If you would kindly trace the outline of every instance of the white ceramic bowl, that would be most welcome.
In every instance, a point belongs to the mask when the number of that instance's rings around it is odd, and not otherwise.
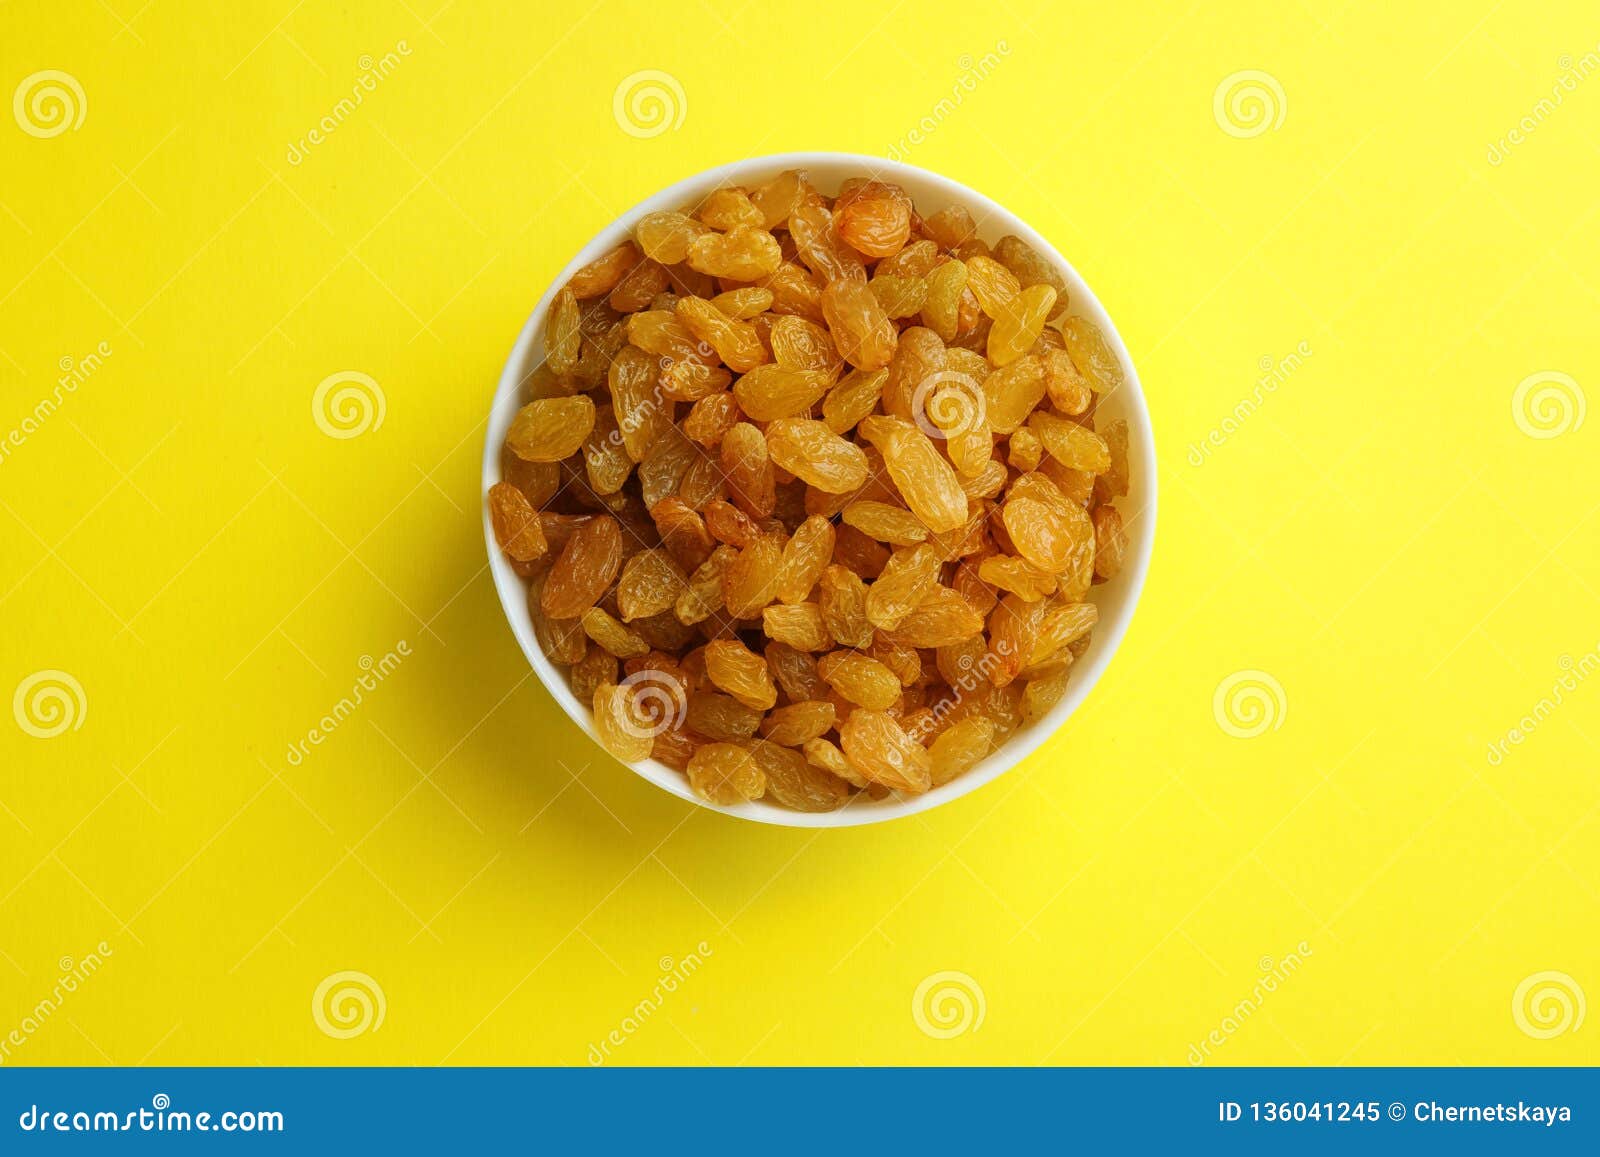
[[[922,796],[874,801],[860,793],[843,809],[826,813],[799,813],[762,800],[725,808],[694,796],[683,773],[652,759],[628,765],[635,773],[668,792],[699,805],[745,819],[796,827],[841,827],[873,823],[922,812],[978,789],[1020,762],[1063,725],[1091,691],[1124,636],[1142,588],[1152,550],[1156,509],[1156,464],[1151,424],[1134,365],[1113,323],[1088,285],[1048,242],[1023,221],[983,195],[937,174],[877,157],[827,152],[782,154],[729,163],[684,179],[634,206],[587,243],[550,284],[521,331],[500,378],[489,419],[483,463],[483,492],[501,479],[501,448],[509,425],[523,402],[519,385],[541,359],[546,312],[554,293],[577,269],[631,237],[635,223],[647,213],[693,205],[720,184],[755,185],[786,169],[801,169],[829,196],[849,177],[872,173],[904,186],[924,215],[959,201],[979,220],[979,236],[990,243],[1009,233],[1018,236],[1055,263],[1067,283],[1070,312],[1096,321],[1124,367],[1126,385],[1100,403],[1098,414],[1126,419],[1129,430],[1130,494],[1118,505],[1128,522],[1128,547],[1124,565],[1116,580],[1095,586],[1090,596],[1100,610],[1089,649],[1074,664],[1067,692],[1046,716],[1019,729],[989,757],[957,779]],[[577,726],[598,743],[590,706],[575,697],[563,672],[545,656],[536,641],[527,603],[525,585],[498,548],[485,510],[484,529],[493,578],[513,633],[546,689]]]

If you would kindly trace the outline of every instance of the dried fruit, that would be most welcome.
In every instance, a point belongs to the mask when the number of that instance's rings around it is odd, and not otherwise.
[[[875,258],[887,257],[899,251],[909,238],[911,226],[911,199],[898,187],[874,181],[868,181],[840,195],[834,209],[834,224],[842,240],[860,253]]]
[[[724,435],[720,450],[720,461],[734,502],[753,518],[764,518],[772,513],[776,501],[774,477],[766,438],[758,428],[747,423],[738,423]]]
[[[974,766],[989,754],[994,740],[994,724],[980,716],[960,720],[950,726],[929,745],[932,786],[943,785]]]
[[[935,548],[927,544],[895,551],[882,571],[867,591],[866,616],[874,626],[887,630],[897,627],[922,601],[938,582],[941,561]]]
[[[1040,284],[1026,288],[1005,303],[995,318],[987,341],[987,355],[990,361],[999,366],[1008,365],[1033,348],[1055,303],[1056,293],[1049,285]]]
[[[521,562],[527,562],[542,557],[548,550],[547,542],[533,505],[522,491],[508,482],[500,482],[491,487],[488,497],[492,528],[497,542],[508,557]]]
[[[1120,513],[1114,507],[1102,506],[1096,508],[1092,517],[1095,543],[1094,568],[1096,576],[1108,580],[1116,577],[1121,568],[1126,549],[1126,538]]]
[[[540,399],[523,406],[514,418],[506,436],[506,445],[517,456],[531,462],[541,463],[558,462],[577,452],[595,424],[597,410],[590,398],[581,395],[576,397]]]
[[[931,786],[932,761],[929,752],[908,735],[890,715],[878,711],[858,709],[851,712],[840,728],[840,746],[851,765],[867,779],[893,790],[916,794],[925,793]]]
[[[760,727],[760,734],[771,742],[790,747],[796,747],[818,738],[833,728],[836,716],[835,706],[827,700],[805,700],[775,709],[768,714]]]
[[[683,774],[694,794],[725,807],[756,799],[808,812],[929,790],[970,771],[1013,732],[1059,703],[1097,620],[1093,586],[1118,574],[1129,548],[1118,501],[1130,492],[1129,429],[1098,404],[1123,381],[1123,366],[1094,322],[1067,315],[1066,280],[1056,263],[1013,235],[988,245],[961,204],[921,217],[903,188],[875,178],[847,179],[832,198],[791,169],[755,186],[718,188],[690,210],[647,214],[628,239],[582,267],[552,297],[543,333],[545,360],[530,371],[486,500],[494,539],[526,584],[535,640],[594,710],[595,730],[607,748],[629,762],[652,757]]]
[[[798,650],[808,652],[821,652],[829,650],[834,643],[819,607],[814,603],[805,602],[792,604],[772,604],[762,610],[762,627],[767,638],[788,644]]]
[[[579,301],[608,294],[639,261],[639,254],[632,244],[626,242],[579,269],[566,286]]]
[[[818,672],[827,683],[852,703],[880,711],[886,709],[898,701],[901,693],[901,681],[887,666],[859,652],[842,650],[829,653],[818,660]]]
[[[684,214],[672,211],[651,213],[640,220],[635,227],[635,237],[640,247],[648,257],[664,265],[674,265],[684,260],[693,241],[708,232],[708,228]]]
[[[851,503],[842,512],[843,521],[880,541],[902,546],[913,545],[925,541],[929,534],[927,527],[918,518],[905,508],[878,501],[863,500]]]
[[[829,330],[842,357],[852,365],[864,369],[876,369],[888,364],[896,346],[897,330],[865,282],[851,278],[840,278],[828,282],[822,293],[821,305]]]
[[[656,390],[657,364],[648,354],[634,346],[624,346],[609,368],[608,379],[616,425],[628,457],[637,463],[643,459],[655,441],[673,422],[671,403],[661,398]]]
[[[632,762],[648,758],[651,752],[653,736],[650,721],[644,717],[632,687],[603,683],[594,690],[593,707],[596,727],[601,744],[621,761]]]
[[[691,787],[697,794],[711,802],[725,806],[760,798],[768,788],[764,773],[746,749],[733,743],[719,742],[706,744],[698,748],[688,762],[686,772]]]
[[[751,747],[751,754],[766,777],[768,794],[786,807],[803,812],[826,812],[842,807],[849,799],[849,786],[843,780],[812,764],[799,752],[772,742],[758,742]]]
[[[1040,439],[1048,453],[1064,466],[1097,474],[1106,472],[1111,466],[1110,450],[1105,441],[1090,428],[1066,418],[1043,411],[1036,411],[1029,418],[1029,425]]]
[[[580,313],[576,297],[571,288],[567,287],[557,293],[552,303],[548,317],[545,337],[546,361],[549,368],[556,375],[570,374],[576,367],[581,348]]]
[[[824,371],[786,368],[778,364],[761,365],[742,375],[734,384],[734,394],[742,411],[754,421],[765,422],[806,414],[832,385],[831,375]]]
[[[869,416],[860,423],[861,432],[882,454],[886,468],[907,505],[934,531],[954,530],[967,521],[967,500],[954,470],[917,426],[904,420],[882,416]]]
[[[767,426],[767,445],[772,461],[817,489],[831,493],[848,493],[860,487],[867,478],[867,459],[859,447],[833,432],[825,423],[805,418],[778,418]]]
[[[1087,318],[1075,316],[1063,319],[1060,326],[1066,349],[1074,364],[1087,380],[1096,394],[1103,395],[1113,391],[1123,383],[1124,376],[1121,364],[1098,326]]]
[[[730,614],[739,619],[758,617],[762,610],[777,599],[781,573],[782,548],[775,536],[762,533],[728,563],[722,577],[723,602]]]
[[[623,567],[617,590],[617,601],[623,620],[627,622],[656,615],[672,607],[686,586],[687,579],[683,569],[665,549],[650,548],[631,555]]]
[[[550,571],[542,595],[543,612],[552,620],[576,619],[597,601],[615,578],[622,563],[623,547],[621,526],[614,517],[601,516],[575,529]]]
[[[592,607],[582,613],[581,620],[584,631],[598,646],[602,651],[620,659],[627,659],[647,654],[651,649],[649,645],[638,633],[622,623],[599,607]]]
[[[837,235],[831,212],[819,204],[802,200],[791,212],[788,222],[790,233],[801,261],[824,282],[847,280],[865,282],[866,277],[861,255],[853,250]]]
[[[763,715],[762,711],[750,707],[727,695],[713,692],[694,692],[688,696],[685,714],[686,725],[692,730],[711,739],[732,741],[747,739],[754,735]]]
[[[724,234],[710,233],[696,238],[688,247],[687,262],[692,269],[714,277],[738,281],[752,281],[775,272],[783,260],[780,246],[770,232],[757,226],[742,225]]]
[[[948,206],[925,218],[923,224],[924,231],[944,249],[954,249],[972,239],[976,233],[976,225],[971,215],[965,207],[958,204]]]
[[[786,604],[800,603],[807,599],[828,565],[834,550],[836,535],[833,525],[827,518],[819,515],[806,518],[783,547],[777,583],[778,597]]]

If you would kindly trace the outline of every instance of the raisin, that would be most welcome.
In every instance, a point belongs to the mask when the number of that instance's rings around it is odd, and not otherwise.
[[[568,282],[567,289],[580,301],[609,294],[623,278],[639,262],[639,253],[631,243],[624,243],[579,269]]]
[[[690,268],[713,277],[739,281],[753,281],[771,274],[782,264],[782,252],[776,239],[766,229],[752,225],[741,225],[724,234],[710,233],[698,237],[688,246],[687,259]]]
[[[777,595],[784,603],[793,604],[805,601],[826,569],[833,554],[836,538],[834,527],[828,519],[819,515],[806,518],[783,547],[777,583]]]
[[[491,487],[488,497],[492,528],[497,542],[508,557],[523,562],[535,560],[546,554],[548,545],[534,507],[525,494],[510,482],[500,482]]]
[[[672,607],[685,588],[687,580],[683,569],[665,549],[650,548],[631,555],[623,567],[617,590],[617,601],[623,620],[628,622],[656,615]]]
[[[776,701],[777,690],[765,661],[739,642],[730,640],[716,640],[707,644],[704,652],[707,675],[713,684],[745,705],[760,710],[772,707]]]
[[[544,613],[553,620],[576,619],[599,599],[615,578],[621,566],[623,553],[622,530],[616,518],[601,516],[579,527],[571,536],[551,570],[543,591],[542,602]]]
[[[1087,318],[1079,317],[1064,318],[1060,326],[1066,349],[1074,364],[1087,380],[1095,393],[1101,395],[1112,392],[1123,383],[1124,375],[1121,364],[1098,326]]]
[[[557,462],[567,458],[579,450],[596,421],[596,408],[590,398],[581,396],[536,400],[521,408],[515,417],[506,435],[506,445],[517,456],[531,462],[542,463]]]
[[[887,365],[894,352],[897,340],[896,328],[864,281],[840,277],[827,283],[822,294],[822,310],[834,342],[843,358],[852,365],[864,369],[875,369]]]
[[[778,708],[768,713],[760,726],[760,734],[770,742],[789,747],[798,747],[825,734],[833,728],[836,715],[834,704],[825,700],[806,700]]]
[[[890,715],[878,711],[858,709],[851,712],[839,729],[841,747],[845,756],[854,768],[867,779],[893,790],[916,795],[930,790],[932,763],[929,752],[909,736]]]
[[[867,460],[861,449],[832,431],[825,423],[811,419],[786,417],[773,420],[767,427],[766,440],[772,461],[812,486],[829,493],[848,493],[860,487],[867,479]]]
[[[812,764],[798,751],[772,742],[757,742],[750,749],[752,756],[765,775],[768,795],[786,807],[803,812],[828,812],[844,806],[849,797],[849,785],[838,777]]]
[[[900,187],[870,180],[841,195],[834,206],[834,224],[841,239],[852,248],[865,255],[876,258],[888,257],[901,249],[909,238],[911,227],[911,201]]]
[[[769,788],[764,773],[746,749],[733,743],[720,742],[703,745],[696,750],[687,765],[686,774],[692,789],[703,798],[725,806],[761,798]]]

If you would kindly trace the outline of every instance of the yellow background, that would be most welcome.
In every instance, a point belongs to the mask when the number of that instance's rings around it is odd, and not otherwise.
[[[1487,154],[1597,43],[1592,6],[1263,4],[1057,6],[1032,3],[519,5],[406,0],[319,4],[12,0],[0,42],[0,89],[47,68],[75,76],[88,104],[80,127],[45,140],[0,117],[0,433],[14,428],[101,341],[113,352],[0,466],[0,700],[36,670],[66,670],[85,692],[79,728],[35,739],[0,710],[0,1035],[51,992],[59,961],[110,946],[104,967],[11,1055],[9,1063],[571,1063],[652,993],[660,964],[707,945],[704,967],[616,1050],[618,1062],[1179,1063],[1253,991],[1262,967],[1307,943],[1301,969],[1212,1053],[1218,1063],[1597,1063],[1600,1012],[1546,1040],[1520,1029],[1511,1002],[1524,978],[1553,969],[1600,1000],[1600,678],[1583,684],[1498,767],[1485,754],[1600,638],[1600,415],[1551,439],[1518,428],[1512,394],[1528,376],[1557,370],[1596,394],[1600,251],[1600,75],[1587,76],[1496,166]],[[482,424],[505,352],[544,285],[601,225],[661,186],[723,160],[806,147],[884,154],[1004,42],[1000,63],[907,156],[994,196],[1049,236],[1100,293],[1138,363],[1158,434],[1163,502],[1153,571],[1131,635],[1087,705],[1036,756],[991,786],[931,814],[883,826],[815,834],[740,823],[677,801],[613,764],[559,716],[512,641],[484,566],[478,498]],[[320,432],[309,405],[317,383],[342,370],[370,374],[387,399],[382,427],[343,441]],[[310,1008],[319,981],[343,969],[368,973],[387,999],[382,1027],[345,1040],[321,1032]],[[623,132],[612,112],[616,85],[644,68],[670,72],[685,94],[681,126],[646,139]],[[1269,72],[1284,92],[1282,124],[1250,139],[1224,133],[1213,108],[1218,83],[1246,68]],[[1249,740],[1225,733],[1212,709],[1222,679],[1255,668],[1283,687],[1281,726]],[[935,1040],[912,1017],[916,986],[945,969],[965,972],[984,995],[983,1024]],[[361,661],[408,640],[413,652],[349,722],[298,767],[285,753],[355,683]],[[1200,467],[1188,451],[1254,391],[1261,360],[1313,353]],[[402,39],[411,53],[298,165],[287,151]]]

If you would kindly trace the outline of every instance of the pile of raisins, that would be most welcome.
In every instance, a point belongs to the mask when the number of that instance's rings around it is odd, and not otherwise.
[[[922,794],[974,767],[1013,731],[1057,702],[1098,618],[1090,588],[1118,573],[1126,545],[1116,499],[1128,494],[1127,425],[1095,418],[1098,401],[1122,385],[1123,369],[1095,323],[1069,314],[1065,283],[1051,263],[1013,235],[987,245],[961,205],[921,217],[903,188],[874,179],[849,179],[831,200],[793,170],[755,188],[720,187],[691,211],[648,214],[629,241],[580,269],[553,299],[544,352],[505,440],[503,479],[487,494],[493,530],[511,564],[525,579],[537,641],[592,709],[602,743],[624,762],[653,757],[683,772],[695,793],[720,805],[761,798],[804,812],[838,809],[855,795]]]

